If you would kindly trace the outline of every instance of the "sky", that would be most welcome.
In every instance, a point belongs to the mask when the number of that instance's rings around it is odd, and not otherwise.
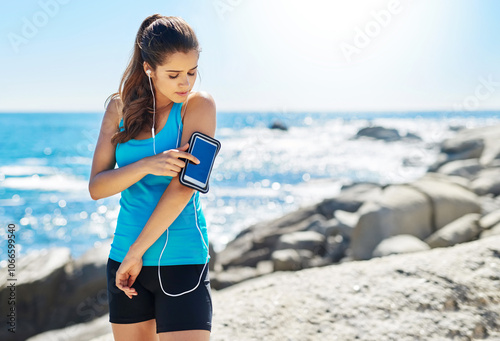
[[[21,1],[1,1],[0,10],[0,112],[103,112],[105,99],[116,91],[131,54],[136,33],[142,21],[153,13],[183,17],[196,31],[202,50],[199,62],[200,76],[193,90],[205,90],[214,97],[218,111],[237,112],[265,111],[270,112],[419,111],[459,111],[500,110],[500,1],[494,0],[254,0],[186,0],[182,1],[154,0],[132,1],[25,0]]]

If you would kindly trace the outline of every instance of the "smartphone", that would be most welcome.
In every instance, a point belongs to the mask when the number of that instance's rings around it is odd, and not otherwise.
[[[186,166],[183,167],[180,173],[179,180],[183,185],[193,188],[203,193],[207,193],[209,189],[209,179],[214,163],[216,157],[220,149],[221,145],[219,141],[205,134],[198,132],[194,132],[190,138],[189,145],[187,152],[193,155],[200,160],[200,164],[195,164],[186,159]]]

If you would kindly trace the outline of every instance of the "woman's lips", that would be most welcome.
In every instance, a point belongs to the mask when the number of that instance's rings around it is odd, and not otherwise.
[[[190,92],[188,91],[184,92],[176,92],[176,94],[181,96],[185,96]]]

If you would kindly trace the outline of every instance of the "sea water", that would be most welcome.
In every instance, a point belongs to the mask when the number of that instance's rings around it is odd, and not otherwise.
[[[218,113],[216,137],[222,145],[213,169],[209,193],[201,195],[202,205],[208,223],[210,242],[220,251],[239,231],[257,222],[275,218],[303,206],[315,203],[338,194],[342,186],[358,182],[370,182],[382,184],[403,183],[420,178],[435,160],[439,152],[439,143],[463,128],[472,128],[500,123],[500,112],[459,112],[325,113]],[[75,259],[97,243],[113,237],[119,210],[120,194],[94,201],[89,196],[88,185],[93,155],[102,119],[102,113],[14,113],[0,115],[0,133],[2,146],[0,150],[0,216],[3,225],[0,229],[0,240],[3,246],[7,238],[7,224],[16,223],[16,247],[19,255],[38,249],[60,246],[69,247]],[[397,129],[401,135],[416,134],[421,139],[406,139],[390,142],[365,138],[354,138],[361,128],[377,125]],[[288,130],[270,129],[270,124],[280,121]],[[2,246],[0,250],[0,260],[7,259],[7,248]]]

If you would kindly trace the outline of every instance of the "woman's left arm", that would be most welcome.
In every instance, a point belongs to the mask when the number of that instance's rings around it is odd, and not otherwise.
[[[130,299],[137,294],[136,290],[131,287],[142,268],[142,256],[151,245],[159,238],[178,216],[188,203],[195,190],[185,186],[180,183],[177,175],[171,181],[162,195],[157,205],[136,241],[133,243],[116,273],[116,285],[119,289],[123,290]],[[189,98],[184,117],[183,130],[181,140],[181,146],[188,142],[192,134],[196,131],[198,131],[214,138],[216,126],[216,112],[215,103],[213,99],[209,94],[197,92]]]

